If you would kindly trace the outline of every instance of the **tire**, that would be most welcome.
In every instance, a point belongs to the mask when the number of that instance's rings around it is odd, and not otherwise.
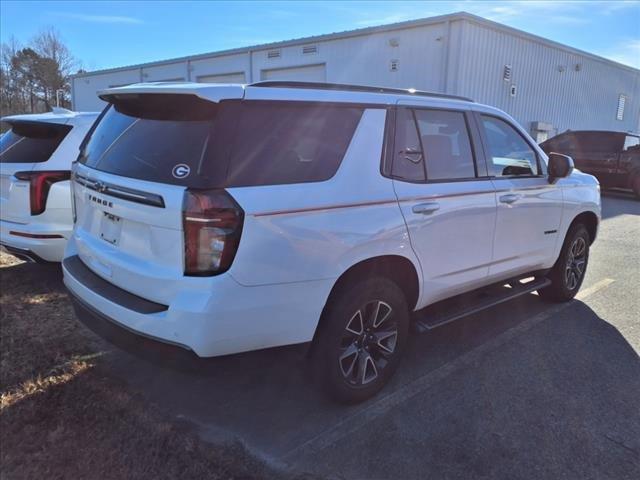
[[[312,366],[315,379],[329,396],[340,403],[359,403],[371,397],[383,388],[397,368],[407,342],[409,327],[409,314],[405,296],[400,288],[392,281],[384,277],[373,277],[352,283],[332,294],[326,306],[312,352]]]
[[[585,276],[588,263],[589,253],[590,237],[586,227],[582,224],[576,224],[571,227],[566,237],[559,257],[555,264],[547,276],[552,284],[538,291],[538,295],[545,300],[555,302],[566,302],[572,300],[579,290]]]

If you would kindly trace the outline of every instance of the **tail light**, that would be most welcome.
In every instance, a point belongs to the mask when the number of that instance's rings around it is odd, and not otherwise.
[[[31,215],[38,215],[44,212],[50,188],[53,183],[70,179],[70,171],[30,171],[28,172],[18,172],[14,174],[17,179],[30,182],[30,205]]]
[[[186,190],[184,195],[183,212],[183,222],[185,246],[185,274],[195,276],[209,276],[223,273],[229,269],[233,261],[239,244],[244,218],[244,212],[231,196],[225,190]]]

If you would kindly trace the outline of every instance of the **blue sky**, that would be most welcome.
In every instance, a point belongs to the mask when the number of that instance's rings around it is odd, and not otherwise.
[[[41,28],[53,25],[58,29],[73,53],[87,70],[101,69],[308,36],[384,24],[460,11],[465,11],[633,66],[640,68],[640,1],[505,1],[393,2],[389,1],[355,2],[324,1],[278,2],[261,1],[253,2],[160,1],[120,2],[20,1],[0,0],[0,38],[4,43],[12,36],[24,43]]]

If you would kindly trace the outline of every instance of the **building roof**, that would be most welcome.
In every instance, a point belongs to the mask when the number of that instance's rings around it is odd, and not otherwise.
[[[326,34],[231,49],[150,62],[75,74],[71,78],[78,78],[139,68],[171,64],[190,60],[190,61],[272,49],[318,42],[362,36],[378,33],[394,31],[460,20],[466,20],[478,24],[554,48],[573,53],[615,66],[636,72],[640,71],[630,66],[619,63],[591,53],[581,50],[496,22],[462,11],[449,14],[376,26]]]

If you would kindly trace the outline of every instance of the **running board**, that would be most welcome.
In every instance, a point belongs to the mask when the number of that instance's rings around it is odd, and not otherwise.
[[[469,294],[466,294],[439,302],[414,313],[413,318],[413,327],[419,334],[444,325],[518,297],[535,291],[550,285],[551,281],[544,277],[534,278],[530,276],[518,278],[483,288]]]

